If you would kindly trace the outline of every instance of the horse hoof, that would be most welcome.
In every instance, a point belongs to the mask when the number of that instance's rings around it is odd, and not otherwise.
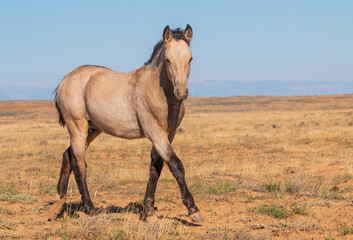
[[[155,211],[150,211],[146,212],[141,212],[140,214],[140,218],[138,218],[142,221],[145,221],[149,218],[155,215]]]
[[[82,209],[83,211],[84,212],[88,215],[94,215],[95,211],[95,207],[94,207],[93,203],[91,204],[84,204]]]
[[[194,213],[190,215],[189,214],[190,219],[194,222],[203,222],[204,220],[199,211]]]

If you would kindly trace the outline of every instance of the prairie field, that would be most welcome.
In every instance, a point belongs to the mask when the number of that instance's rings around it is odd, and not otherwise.
[[[151,144],[147,139],[125,140],[102,134],[88,148],[86,157],[88,173],[87,183],[95,206],[104,209],[100,214],[89,216],[80,210],[80,196],[73,176],[71,176],[66,202],[52,221],[47,221],[58,202],[56,190],[63,153],[69,145],[69,137],[67,131],[59,125],[53,101],[0,101],[0,239],[307,239],[353,239],[353,95],[330,95],[326,96],[301,96],[289,97],[249,96],[222,98],[191,98],[186,101],[186,114],[172,145],[176,153],[183,162],[186,170],[186,180],[205,221],[199,224],[191,223],[187,215],[187,210],[182,203],[179,188],[168,168],[164,166],[156,191],[156,216],[145,222],[139,220],[138,212],[143,200],[149,174]]]

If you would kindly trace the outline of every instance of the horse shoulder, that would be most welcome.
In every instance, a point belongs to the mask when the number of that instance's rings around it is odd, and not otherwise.
[[[133,99],[136,113],[138,117],[140,123],[146,134],[152,129],[158,129],[166,132],[168,128],[168,103],[165,95],[158,81],[148,70],[144,69],[137,73],[137,82],[135,88]]]

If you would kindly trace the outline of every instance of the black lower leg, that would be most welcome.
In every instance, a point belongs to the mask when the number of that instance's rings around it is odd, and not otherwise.
[[[70,164],[70,157],[71,147],[70,147],[64,152],[63,157],[62,165],[61,169],[60,176],[57,188],[57,191],[60,196],[61,199],[65,197],[67,192],[68,184],[70,175],[72,171]]]
[[[157,183],[163,167],[163,161],[162,159],[157,152],[153,149],[152,148],[151,157],[150,174],[149,181],[147,185],[146,192],[144,200],[145,211],[141,216],[141,218],[146,218],[144,217],[150,216],[154,214],[154,204],[155,194]]]
[[[86,212],[89,212],[94,209],[94,206],[89,194],[86,182],[86,180],[85,176],[82,175],[80,168],[76,159],[72,152],[71,150],[71,152],[70,161],[72,170],[73,170],[75,178],[79,191],[80,192],[83,204],[83,207]]]
[[[194,200],[192,196],[187,187],[185,179],[185,171],[182,163],[180,159],[175,155],[173,156],[172,156],[169,162],[167,162],[168,166],[179,185],[181,193],[182,200],[184,204],[187,208],[189,212],[189,215],[199,211],[199,210],[195,204]]]

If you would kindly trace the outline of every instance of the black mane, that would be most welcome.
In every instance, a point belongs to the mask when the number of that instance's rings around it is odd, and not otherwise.
[[[147,65],[151,63],[156,54],[164,45],[164,41],[162,40],[160,40],[154,47],[153,51],[150,58],[144,65]],[[187,42],[184,35],[184,31],[180,28],[175,28],[177,29],[171,30],[174,38],[176,40],[185,40],[183,41]]]
[[[171,30],[173,34],[173,38],[177,40],[185,40],[183,41],[187,42],[184,35],[184,31],[180,28],[175,28],[177,29]]]

